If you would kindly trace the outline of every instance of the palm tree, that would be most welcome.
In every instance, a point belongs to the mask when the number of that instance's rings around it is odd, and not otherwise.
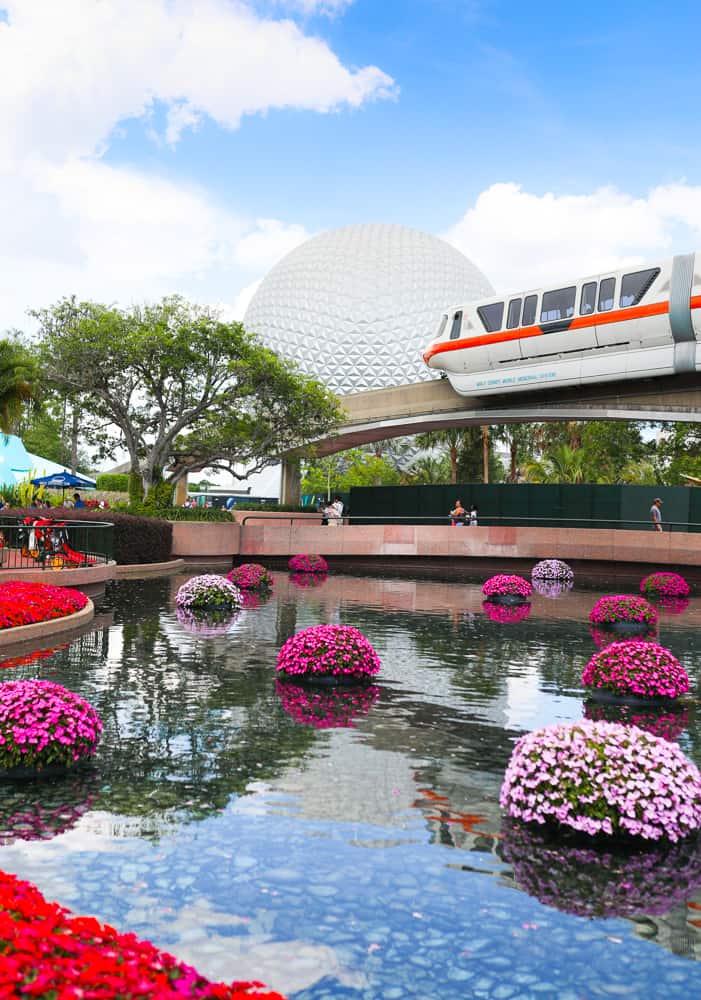
[[[38,369],[36,361],[27,349],[15,339],[0,340],[0,429],[6,434],[13,433],[26,406],[37,408],[39,395]]]
[[[527,463],[525,470],[527,481],[538,483],[583,483],[586,478],[585,462],[586,456],[584,450],[574,450],[565,443],[552,450],[549,455],[540,460]]]
[[[445,456],[437,457],[426,455],[417,459],[409,470],[407,478],[408,482],[413,485],[430,485],[447,483],[450,473],[448,462]]]
[[[450,465],[451,484],[457,483],[457,468],[459,451],[463,444],[464,430],[460,428],[446,428],[447,429],[427,432],[416,435],[416,442],[420,447],[430,449],[436,448],[447,449]]]

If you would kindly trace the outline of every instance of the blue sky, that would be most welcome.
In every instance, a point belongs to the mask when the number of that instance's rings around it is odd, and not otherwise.
[[[448,0],[114,0],[0,0],[0,211],[5,222],[5,247],[0,253],[0,327],[25,326],[24,311],[70,293],[124,303],[178,291],[240,315],[253,287],[279,257],[316,232],[354,222],[385,221],[409,224],[447,238],[479,264],[498,288],[526,286],[701,247],[701,140],[698,129],[700,11],[696,6],[590,2],[586,5]]]

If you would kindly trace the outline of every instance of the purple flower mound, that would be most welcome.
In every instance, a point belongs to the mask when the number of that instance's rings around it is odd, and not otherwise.
[[[643,598],[632,595],[611,595],[600,598],[594,606],[589,616],[590,623],[609,626],[619,622],[635,622],[647,625],[650,628],[654,628],[658,617],[656,609]]]
[[[324,557],[318,554],[298,554],[291,557],[288,562],[288,568],[295,573],[326,573],[328,570],[328,565]]]
[[[680,575],[673,572],[660,571],[649,575],[641,581],[640,590],[645,596],[654,599],[660,597],[688,597],[690,593],[690,587],[686,580]]]
[[[583,721],[575,723],[559,723],[525,735],[516,744],[506,771],[500,794],[500,804],[511,818],[540,825],[553,824],[590,835],[628,835],[650,841],[665,839],[676,842],[701,827],[701,775],[695,765],[686,758],[678,746],[637,728],[614,723]]]
[[[562,560],[554,559],[547,559],[539,562],[534,566],[531,572],[531,577],[533,581],[540,580],[556,580],[571,583],[574,581],[574,573],[570,566]]]
[[[573,589],[573,581],[552,579],[539,579],[533,578],[532,583],[534,591],[538,594],[545,597],[555,599],[569,592]]]
[[[516,575],[499,574],[490,578],[483,584],[482,591],[484,595],[488,598],[495,596],[512,595],[521,597],[527,599],[532,595],[533,589],[530,583],[521,577]]]
[[[528,617],[531,611],[531,604],[526,602],[508,606],[496,604],[489,600],[485,600],[482,604],[482,608],[484,612],[490,620],[500,624],[507,624],[520,621]]]
[[[377,685],[372,685],[347,689],[319,690],[311,691],[301,685],[277,681],[276,686],[283,708],[297,723],[319,729],[334,728],[352,728],[356,719],[366,716],[379,697],[380,689]]]
[[[366,637],[356,628],[349,626],[330,624],[310,627],[302,630],[287,640],[278,652],[277,669],[280,676],[295,677],[334,677],[341,680],[365,679],[378,673],[381,665],[378,655]]]
[[[193,611],[199,610],[232,609],[238,609],[241,605],[241,594],[237,587],[223,576],[212,574],[205,574],[191,578],[179,588],[175,600],[176,606]]]
[[[0,767],[8,769],[20,766],[39,770],[48,765],[71,767],[82,759],[94,755],[103,727],[95,708],[79,695],[55,683],[41,680],[8,681],[0,685]]]
[[[639,641],[616,641],[593,656],[583,671],[582,682],[585,686],[622,696],[631,695],[640,698],[675,698],[689,691],[688,676],[676,657],[668,650],[655,642]]]
[[[237,587],[245,591],[269,592],[273,587],[273,578],[264,565],[253,563],[246,563],[232,569],[227,575],[227,579]]]
[[[522,890],[545,905],[564,912],[587,918],[629,918],[640,914],[660,915],[685,902],[701,885],[701,852],[695,837],[676,844],[666,842],[647,846],[638,852],[575,846],[547,836],[544,831],[506,822],[502,830],[501,853],[512,867],[514,880]]]
[[[604,704],[592,701],[585,701],[583,708],[584,718],[594,721],[612,721],[634,726],[670,742],[678,743],[680,737],[689,726],[689,714],[687,710],[669,710],[661,712],[652,708],[632,706],[628,704]]]
[[[227,634],[237,618],[237,612],[229,608],[211,611],[203,610],[192,611],[188,608],[180,607],[176,609],[176,617],[186,631],[200,638],[211,638]]]

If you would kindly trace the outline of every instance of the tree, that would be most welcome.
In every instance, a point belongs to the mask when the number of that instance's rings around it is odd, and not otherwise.
[[[507,445],[509,452],[509,468],[507,477],[508,482],[515,483],[519,481],[519,477],[523,464],[532,456],[534,440],[533,426],[529,424],[510,424],[497,427],[493,432],[493,436]]]
[[[16,428],[26,408],[37,409],[40,389],[37,364],[31,353],[16,337],[0,340],[0,429],[5,433],[12,433]]]
[[[484,453],[485,437],[481,426],[468,426],[463,429],[457,465],[457,473],[459,482],[477,482],[484,481]],[[494,451],[492,436],[487,436],[486,443],[488,450],[488,481],[499,482],[503,481],[504,470]]]
[[[538,483],[581,483],[585,481],[585,456],[582,450],[575,451],[566,444],[560,444],[541,460],[528,462],[525,469],[527,481]]]
[[[139,477],[145,496],[153,493],[163,481],[168,491],[191,471],[217,467],[232,473],[241,464],[255,471],[275,462],[282,453],[316,439],[342,421],[340,407],[329,391],[263,346],[238,323],[224,323],[216,312],[173,296],[155,304],[122,310],[72,298],[33,313],[39,324],[41,358],[48,380],[60,390],[78,397],[97,425],[92,437],[100,443],[102,457],[112,456],[119,447],[129,451],[132,477]]]
[[[303,494],[324,494],[330,496],[338,492],[346,492],[354,486],[398,485],[400,478],[400,474],[390,461],[376,456],[360,449],[350,449],[344,452],[306,461],[303,473],[301,486]]]
[[[415,440],[419,447],[430,449],[437,449],[446,453],[450,463],[450,483],[457,483],[458,471],[458,458],[461,450],[471,442],[471,433],[474,428],[446,428],[446,429],[427,432],[417,435]]]
[[[408,485],[424,485],[445,484],[452,481],[450,463],[447,456],[436,457],[429,455],[425,455],[418,458],[409,470],[406,479]]]

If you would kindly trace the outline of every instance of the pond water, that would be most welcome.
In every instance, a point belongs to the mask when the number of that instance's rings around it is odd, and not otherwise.
[[[278,572],[270,600],[242,612],[223,634],[198,635],[177,619],[172,598],[185,576],[111,584],[95,628],[68,645],[1,671],[2,680],[36,677],[54,680],[84,695],[100,712],[106,727],[94,770],[62,780],[0,786],[0,868],[35,882],[47,897],[153,941],[217,980],[258,978],[298,1000],[502,998],[689,997],[701,989],[701,848],[686,846],[649,857],[608,855],[601,861],[511,832],[499,816],[498,792],[513,743],[526,730],[584,714],[580,673],[595,648],[586,615],[601,592],[578,589],[555,600],[536,595],[528,618],[504,624],[485,615],[478,583],[330,575],[319,587],[303,588]],[[296,630],[323,621],[359,626],[379,652],[383,665],[376,684],[356,699],[275,688],[274,667],[278,647]],[[662,616],[659,639],[678,655],[691,677],[693,698],[684,713],[655,721],[701,763],[701,730],[698,710],[701,600],[693,599],[683,614]]]

